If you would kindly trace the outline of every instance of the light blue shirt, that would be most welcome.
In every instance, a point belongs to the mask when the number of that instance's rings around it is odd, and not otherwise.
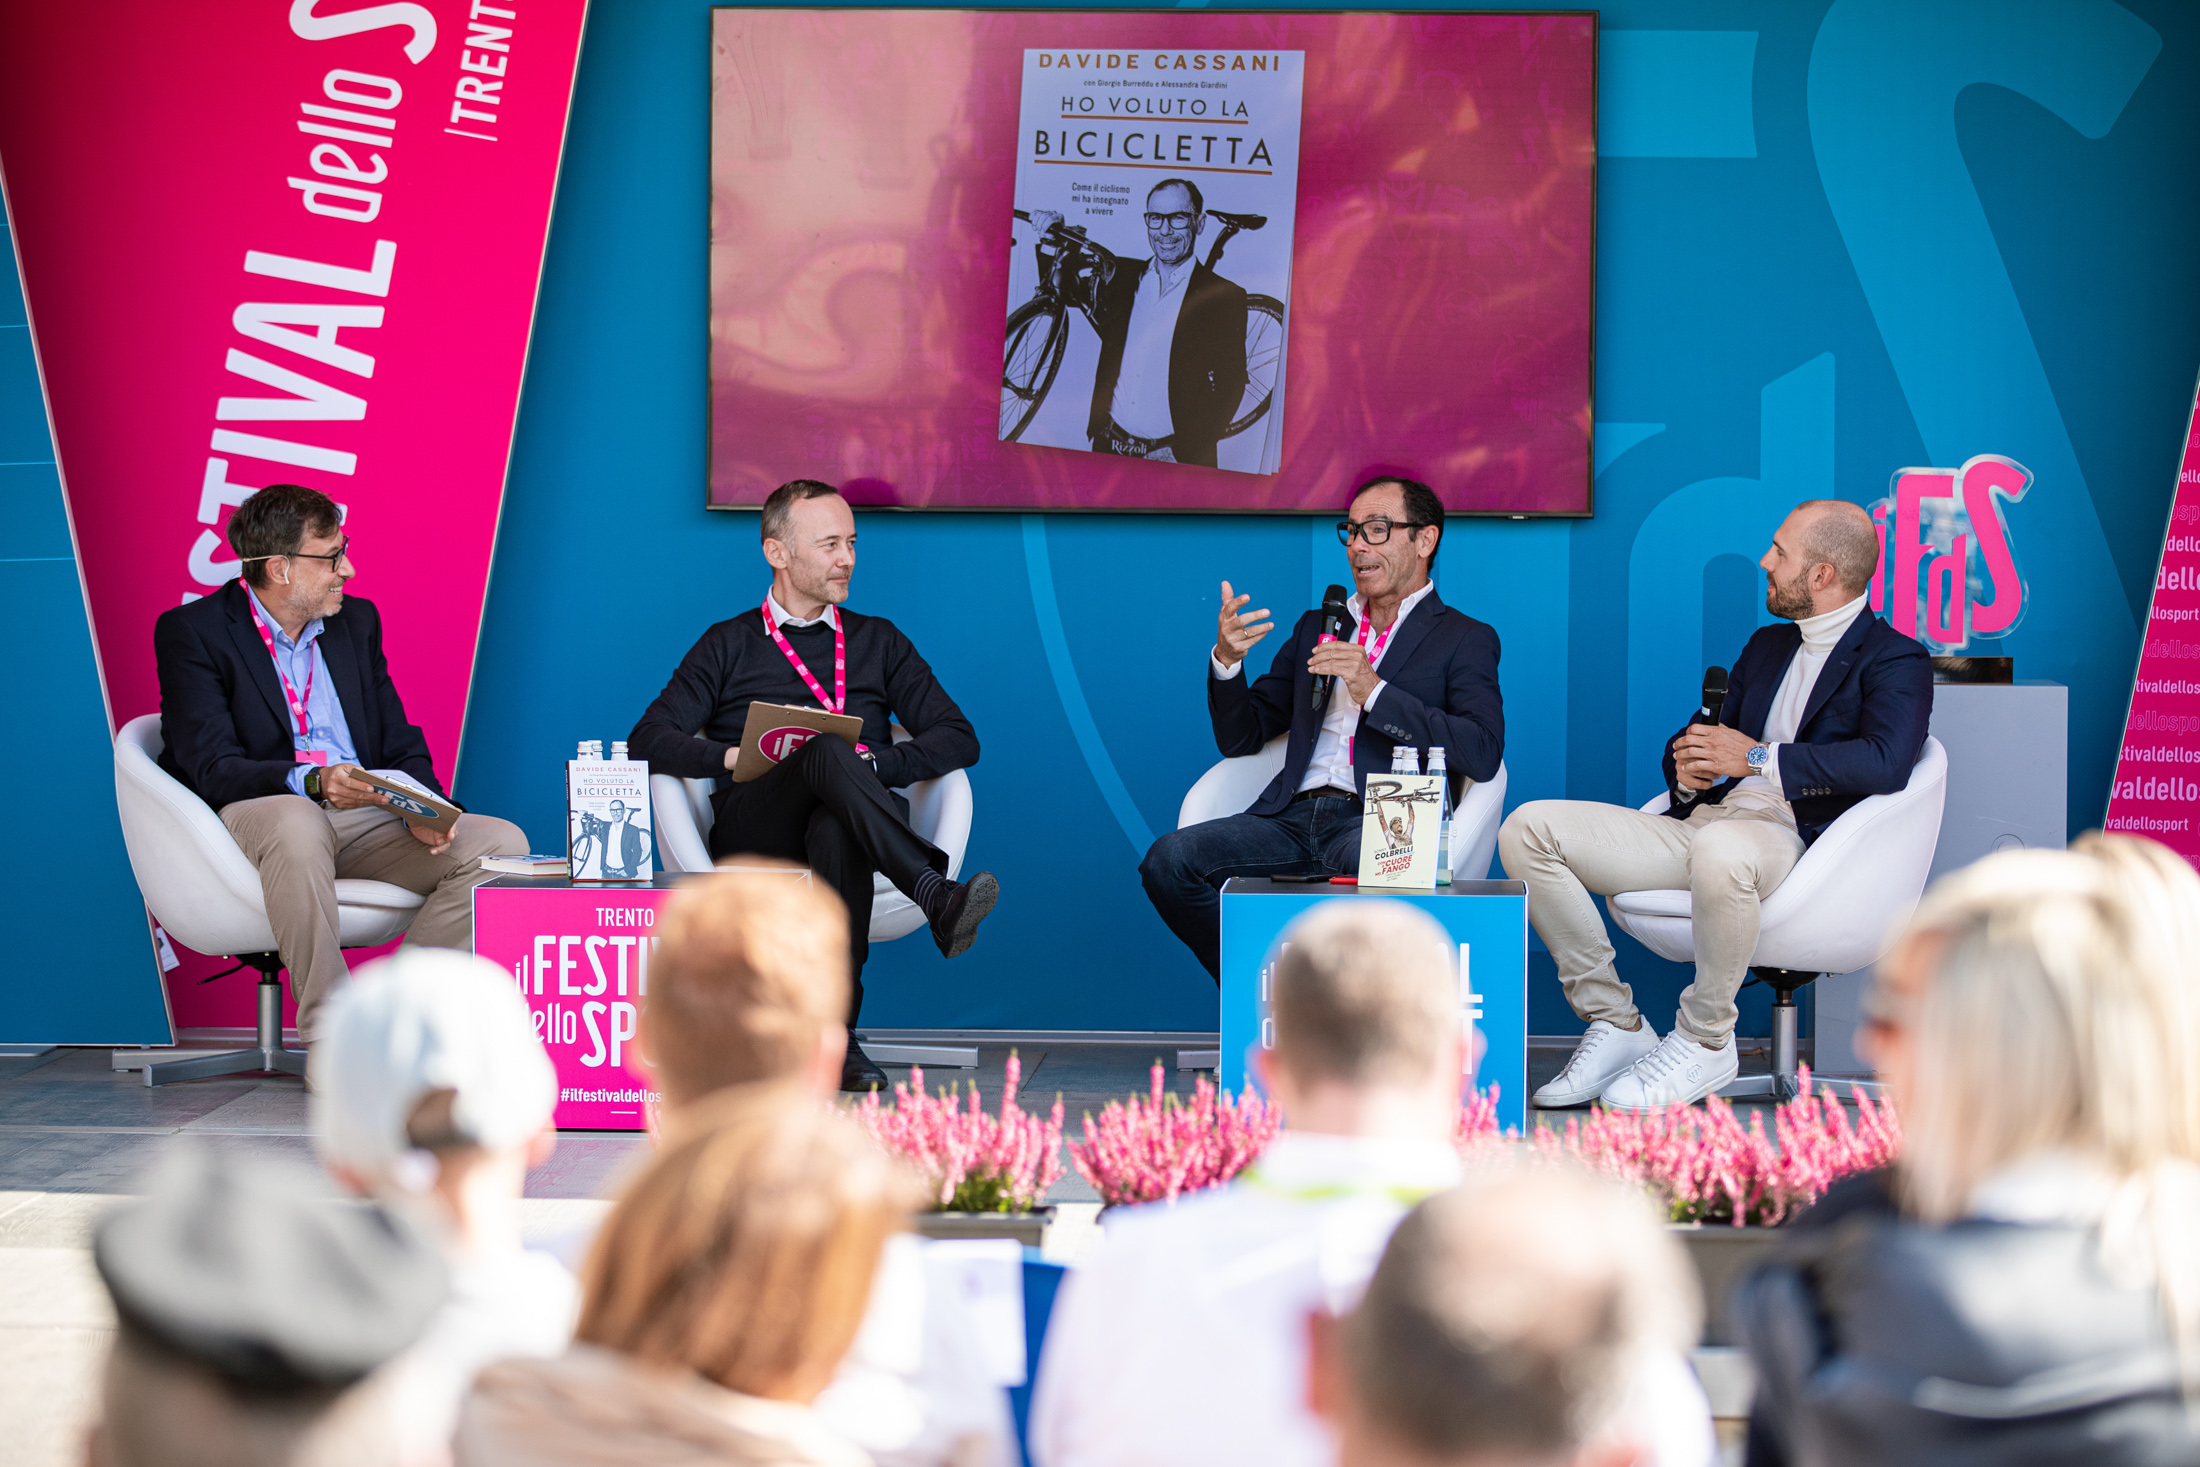
[[[247,584],[245,589],[272,637],[277,665],[293,688],[306,693],[309,676],[312,684],[305,701],[311,733],[301,738],[286,703],[284,714],[298,752],[324,752],[327,764],[357,763],[357,753],[325,659],[317,645],[325,623],[318,617],[305,624],[296,640],[291,638]],[[307,764],[298,764],[285,779],[292,792],[303,796]]]

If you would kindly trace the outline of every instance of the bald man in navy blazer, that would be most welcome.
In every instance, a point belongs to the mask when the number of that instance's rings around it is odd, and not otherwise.
[[[1145,889],[1164,921],[1219,981],[1219,887],[1233,877],[1357,874],[1366,777],[1389,770],[1395,747],[1445,748],[1455,805],[1467,782],[1492,779],[1503,759],[1504,719],[1498,680],[1499,638],[1491,627],[1440,601],[1430,575],[1444,527],[1443,503],[1426,484],[1384,475],[1358,489],[1340,529],[1356,589],[1346,604],[1350,623],[1335,641],[1320,643],[1321,613],[1306,612],[1266,674],[1250,681],[1244,670],[1245,655],[1274,628],[1224,581],[1216,647],[1210,657],[1207,697],[1218,749],[1227,758],[1256,754],[1274,736],[1289,733],[1284,768],[1246,812],[1167,833],[1155,842],[1140,867]],[[1320,675],[1335,679],[1325,712],[1311,708],[1312,679]]]

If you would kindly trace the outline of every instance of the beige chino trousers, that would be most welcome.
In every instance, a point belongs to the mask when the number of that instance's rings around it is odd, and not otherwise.
[[[413,835],[399,816],[379,807],[327,811],[302,796],[283,794],[233,802],[220,810],[221,819],[259,872],[271,928],[292,981],[301,1038],[312,1041],[316,1011],[349,971],[341,950],[335,882],[339,878],[383,881],[427,897],[403,938],[407,944],[471,950],[471,889],[497,874],[478,868],[482,856],[526,853],[530,848],[519,826],[499,818],[469,813],[460,816],[448,847],[438,855]]]
[[[1736,1025],[1735,997],[1744,980],[1759,932],[1761,901],[1779,887],[1805,849],[1784,803],[1775,810],[1700,804],[1684,820],[1596,802],[1548,800],[1526,803],[1509,816],[1498,834],[1504,871],[1529,887],[1529,920],[1551,953],[1570,1005],[1581,1018],[1632,1029],[1639,1015],[1629,987],[1616,972],[1615,953],[1591,894],[1689,889],[1697,976],[1680,997],[1676,1028],[1710,1046],[1723,1044]]]

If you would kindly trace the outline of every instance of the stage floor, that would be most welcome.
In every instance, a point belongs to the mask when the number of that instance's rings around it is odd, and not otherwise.
[[[303,1082],[287,1077],[213,1079],[148,1088],[138,1073],[112,1071],[109,1049],[61,1049],[33,1059],[0,1058],[0,1420],[9,1423],[8,1461],[15,1467],[75,1467],[83,1461],[82,1440],[113,1319],[88,1255],[91,1229],[104,1208],[135,1190],[148,1165],[179,1136],[196,1137],[213,1146],[313,1163]],[[640,1133],[566,1133],[548,1163],[529,1174],[523,1220],[532,1239],[549,1240],[591,1229],[649,1144]],[[1026,1109],[1045,1109],[1061,1093],[1068,1134],[1077,1136],[1082,1115],[1113,1099],[1145,1091],[1153,1058],[1174,1062],[1173,1046],[1021,1044]],[[1051,1250],[1072,1258],[1098,1238],[1096,1194],[1071,1169],[1049,1194],[1064,1214]],[[1008,1047],[986,1045],[975,1070],[928,1069],[927,1088],[976,1078],[988,1108],[996,1107]],[[1530,1084],[1540,1084],[1563,1066],[1564,1047],[1531,1047]],[[1181,1097],[1193,1090],[1194,1072],[1164,1071],[1168,1088]],[[1560,1124],[1583,1111],[1536,1113],[1540,1124]],[[1744,1052],[1744,1072],[1763,1065]]]

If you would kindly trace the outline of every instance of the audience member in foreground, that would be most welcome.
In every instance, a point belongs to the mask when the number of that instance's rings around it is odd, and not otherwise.
[[[848,960],[845,913],[835,893],[822,883],[738,860],[688,888],[664,910],[640,1021],[640,1048],[666,1101],[660,1129],[673,1142],[683,1136],[698,1102],[727,1089],[774,1081],[796,1084],[825,1099],[837,1091],[845,1046]],[[862,1331],[815,1410],[828,1426],[868,1450],[882,1467],[1009,1467],[1018,1459],[1006,1392],[988,1376],[978,1338],[951,1281],[927,1270],[929,1244],[902,1232],[889,1241]]]
[[[1641,1196],[1585,1173],[1546,1166],[1495,1171],[1419,1205],[1395,1231],[1359,1307],[1343,1322],[1315,1316],[1310,1397],[1337,1434],[1339,1467],[1622,1467],[1656,1460],[1651,1445],[1636,1436],[1644,1412],[1628,1397],[1645,1383],[1644,1361],[1673,1358],[1695,1341],[1699,1309],[1689,1265]]]
[[[1266,1467],[1320,1467],[1335,1460],[1335,1439],[1305,1403],[1309,1317],[1344,1314],[1354,1305],[1395,1225],[1414,1202],[1458,1185],[1462,1168],[1454,1144],[1465,1049],[1450,941],[1429,917],[1402,903],[1372,899],[1324,904],[1288,930],[1271,989],[1275,1049],[1252,1056],[1266,1091],[1283,1109],[1287,1130],[1231,1185],[1178,1202],[1110,1216],[1104,1246],[1066,1280],[1050,1324],[1033,1405],[1029,1443],[1041,1467],[1117,1467],[1121,1464],[1257,1462]],[[1714,1451],[1707,1404],[1677,1353],[1646,1356],[1644,1402],[1657,1414],[1636,1424],[1665,1467],[1702,1467]]]
[[[569,1343],[578,1301],[577,1282],[552,1256],[523,1247],[518,1207],[528,1169],[547,1159],[555,1143],[556,1075],[509,975],[485,960],[450,950],[407,949],[364,968],[330,1000],[310,1063],[314,1133],[323,1164],[340,1183],[404,1215],[441,1248],[449,1267],[450,1294],[420,1343],[391,1372],[408,1462],[445,1461],[460,1402],[480,1367],[511,1356],[556,1356]]]
[[[2023,851],[1993,856],[1937,883],[1878,972],[1867,1039],[1904,1124],[1904,1156],[1893,1175],[1851,1179],[1799,1221],[1781,1259],[1744,1282],[1732,1306],[1760,1378],[1751,1431],[1752,1462],[2126,1464],[2200,1461],[2200,876],[2159,844],[2127,837],[2087,835],[2066,852]]]
[[[719,1096],[684,1116],[682,1131],[617,1202],[584,1268],[584,1302],[575,1346],[558,1360],[511,1360],[483,1371],[464,1410],[455,1446],[461,1467],[594,1467],[648,1462],[866,1467],[868,1455],[835,1434],[810,1410],[857,1333],[886,1240],[904,1226],[918,1186],[850,1122],[800,1086],[761,1086]]]
[[[91,1467],[394,1467],[400,1454],[382,1366],[416,1339],[443,1299],[444,1271],[432,1248],[390,1213],[311,1198],[312,1175],[193,1146],[172,1151],[141,1200],[119,1206],[99,1225],[92,1250],[121,1326],[106,1365],[99,1414],[86,1454]]]

